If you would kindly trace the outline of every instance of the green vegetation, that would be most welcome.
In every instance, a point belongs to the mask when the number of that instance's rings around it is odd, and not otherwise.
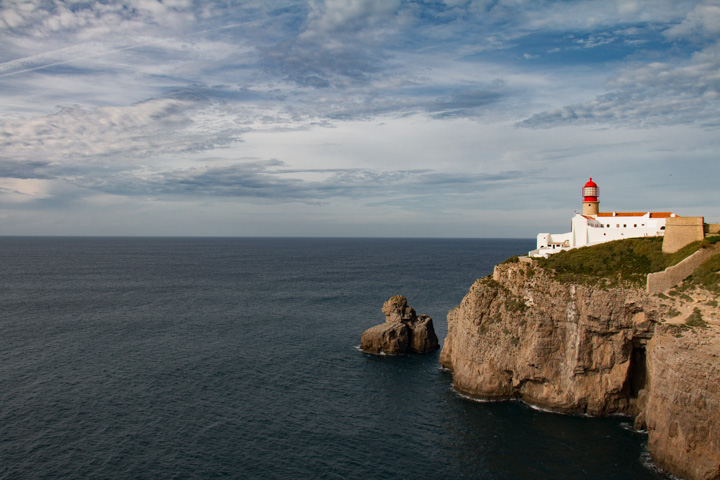
[[[527,305],[525,304],[524,300],[511,294],[507,299],[505,303],[506,307],[509,312],[516,312],[518,311],[523,312],[527,309]]]
[[[557,253],[546,259],[539,259],[539,265],[554,272],[557,278],[562,281],[609,286],[639,286],[645,283],[647,274],[660,271],[679,262],[699,249],[720,241],[720,235],[690,244],[672,254],[662,254],[662,237],[631,238]]]
[[[480,278],[480,280],[481,284],[492,287],[498,288],[501,285],[493,279],[493,274]]]
[[[720,295],[720,255],[714,255],[698,267],[693,274],[687,279],[686,283],[695,286],[701,287],[717,295]]]
[[[705,322],[701,314],[700,310],[696,307],[691,315],[685,320],[685,324],[690,327],[694,327],[707,328],[707,322]]]
[[[683,301],[688,302],[692,302],[694,301],[693,298],[688,295],[683,293],[678,297]]]

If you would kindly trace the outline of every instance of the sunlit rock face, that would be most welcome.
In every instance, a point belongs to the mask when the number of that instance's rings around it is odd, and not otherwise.
[[[636,419],[637,426],[648,430],[649,449],[656,463],[676,476],[688,479],[720,479],[720,335],[717,327],[680,329],[674,325],[659,324],[655,334],[648,345],[648,374],[651,381],[646,407]]]
[[[504,399],[519,398],[531,404],[556,411],[600,415],[618,413],[636,416],[636,427],[648,431],[651,456],[667,471],[685,479],[720,479],[720,326],[711,325],[703,329],[689,329],[683,326],[664,323],[664,311],[658,297],[648,295],[641,289],[604,288],[559,282],[548,272],[534,264],[518,262],[498,265],[492,277],[477,280],[459,306],[448,313],[448,332],[440,356],[440,363],[453,373],[454,388],[463,394],[484,399]]]
[[[391,298],[384,303],[382,310],[386,318],[386,322],[366,330],[361,337],[361,350],[371,353],[399,354],[412,353],[425,353],[436,350],[439,346],[431,318],[425,315],[417,316],[415,310],[408,305],[405,297],[397,295]]]

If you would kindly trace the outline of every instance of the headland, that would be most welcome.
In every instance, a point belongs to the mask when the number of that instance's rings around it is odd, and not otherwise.
[[[455,390],[479,399],[521,399],[529,404],[559,412],[595,415],[622,414],[635,416],[635,428],[647,431],[649,448],[653,460],[667,472],[685,479],[720,479],[720,298],[720,238],[716,237],[689,245],[673,258],[661,252],[662,238],[631,239],[562,252],[545,259],[515,258],[496,266],[492,275],[476,281],[460,304],[448,313],[448,331],[439,362],[452,372]],[[661,292],[648,292],[646,276],[693,250],[711,252],[682,282]]]

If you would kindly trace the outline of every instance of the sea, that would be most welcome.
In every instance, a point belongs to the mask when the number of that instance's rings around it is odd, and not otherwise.
[[[431,315],[441,344],[447,332],[446,313],[460,302],[475,279],[491,274],[494,264],[535,247],[532,239],[200,238],[104,238],[0,237],[0,479],[669,479],[653,465],[647,451],[647,437],[631,428],[632,420],[625,417],[596,418],[549,413],[518,402],[478,402],[455,393],[451,374],[438,365],[439,352],[423,355],[383,356],[367,354],[359,349],[361,332],[384,321],[380,307],[392,295],[404,295],[418,314]]]

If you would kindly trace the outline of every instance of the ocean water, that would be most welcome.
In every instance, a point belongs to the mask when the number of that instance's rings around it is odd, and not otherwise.
[[[627,418],[591,418],[540,412],[518,402],[480,403],[460,397],[451,389],[451,375],[438,367],[438,353],[421,356],[372,356],[357,350],[362,331],[385,320],[379,308],[391,295],[404,294],[418,313],[432,316],[441,344],[447,330],[445,314],[460,301],[474,280],[491,273],[493,264],[534,247],[533,240],[130,238],[34,238],[0,237],[0,479],[98,478],[206,479],[219,478],[278,479],[458,479],[666,479],[649,464],[645,436],[631,430]]]

